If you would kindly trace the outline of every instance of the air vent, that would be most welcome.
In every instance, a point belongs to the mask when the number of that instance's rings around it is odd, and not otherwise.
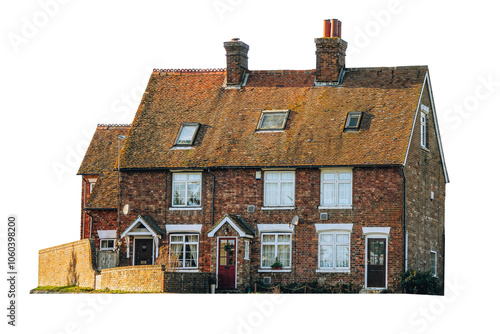
[[[248,205],[247,209],[248,213],[254,213],[255,211],[255,205]]]
[[[320,220],[327,220],[328,218],[328,213],[320,213]]]
[[[263,277],[263,284],[268,285],[272,284],[271,283],[271,277]]]

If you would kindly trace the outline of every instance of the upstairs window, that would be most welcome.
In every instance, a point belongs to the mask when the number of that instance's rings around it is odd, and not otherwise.
[[[421,125],[420,130],[421,128],[421,147],[424,148],[428,148],[428,140],[427,142],[428,134],[428,115],[429,109],[426,105],[421,105],[421,111],[420,115]]]
[[[288,110],[265,110],[267,111],[262,111],[257,128],[257,130],[262,131],[270,131],[283,130],[285,127],[289,112]]]
[[[264,206],[269,207],[283,207],[294,206],[295,175],[295,172],[291,171],[282,172],[280,171],[266,171],[264,175]]]
[[[347,116],[347,119],[345,125],[345,129],[359,129],[359,127],[361,123],[362,116],[362,112],[349,112]]]
[[[326,169],[321,171],[321,206],[331,208],[347,208],[352,206],[352,170],[347,168],[342,169]]]
[[[175,146],[191,146],[194,144],[199,128],[199,124],[197,123],[183,123],[177,137],[175,142]]]
[[[197,207],[201,206],[201,173],[173,173],[173,188],[172,205],[175,207]]]

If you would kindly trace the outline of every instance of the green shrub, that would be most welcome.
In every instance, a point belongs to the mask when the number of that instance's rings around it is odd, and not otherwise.
[[[403,293],[414,294],[427,294],[431,295],[442,294],[440,285],[437,278],[432,275],[430,271],[419,271],[411,270],[403,273],[401,281],[401,288]]]

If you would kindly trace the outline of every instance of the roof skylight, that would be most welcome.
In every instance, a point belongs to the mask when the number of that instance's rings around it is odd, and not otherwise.
[[[289,110],[264,110],[261,114],[257,128],[257,130],[264,131],[270,131],[283,130],[285,127],[289,112]]]
[[[193,145],[197,135],[199,128],[199,124],[197,123],[183,123],[180,130],[175,142],[176,147],[177,146],[191,146]]]

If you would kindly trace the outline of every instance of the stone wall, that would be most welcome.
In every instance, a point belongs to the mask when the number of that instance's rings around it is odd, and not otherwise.
[[[141,266],[133,266],[104,269],[101,271],[100,286],[101,289],[120,290],[130,292],[164,292],[164,266],[160,265],[143,265]]]
[[[180,293],[210,293],[210,281],[215,278],[215,274],[210,273],[206,273],[170,272],[165,272],[165,292]]]
[[[39,250],[39,259],[38,286],[65,286],[74,285],[82,287],[94,288],[96,271],[95,272],[96,252],[94,242],[90,238],[45,249]]]

